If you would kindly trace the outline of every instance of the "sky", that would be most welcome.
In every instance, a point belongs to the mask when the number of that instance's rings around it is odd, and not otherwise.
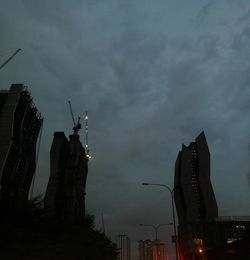
[[[117,234],[127,234],[131,239],[133,251],[133,260],[137,259],[137,239],[154,239],[153,229],[140,227],[139,223],[155,225],[172,222],[170,194],[166,189],[154,186],[141,186],[142,182],[160,183],[173,187],[175,161],[182,144],[188,145],[201,131],[205,131],[211,155],[211,179],[221,216],[250,215],[250,148],[250,4],[248,0],[222,0],[218,1],[204,0],[76,0],[72,1],[60,0],[0,0],[0,63],[4,61],[18,48],[23,49],[13,60],[0,71],[0,89],[8,89],[12,83],[22,83],[28,86],[36,105],[44,118],[44,122],[41,146],[35,184],[35,192],[44,194],[49,176],[49,153],[54,131],[64,131],[68,136],[72,131],[73,125],[67,101],[71,100],[75,115],[83,116],[86,109],[89,113],[89,142],[92,158],[89,164],[86,201],[87,210],[96,216],[96,228],[101,229],[101,216],[103,212],[106,234],[114,240]],[[170,238],[173,231],[172,226],[163,226],[159,231],[159,238],[167,243],[170,254],[174,254]],[[84,143],[84,133],[82,129],[81,138]]]

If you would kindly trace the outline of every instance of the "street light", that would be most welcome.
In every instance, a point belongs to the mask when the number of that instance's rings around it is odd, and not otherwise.
[[[154,229],[155,233],[155,240],[158,240],[158,229],[162,226],[173,225],[172,221],[171,223],[165,224],[160,224],[156,226],[155,225],[145,224],[139,224],[139,226],[152,227]]]
[[[172,189],[168,186],[164,184],[152,183],[143,183],[141,184],[146,186],[150,185],[155,186],[160,186],[165,188],[169,191],[171,195],[172,209],[172,214],[174,229],[175,245],[176,256],[176,260],[178,260],[179,256],[178,258],[179,253],[178,255],[177,237],[176,222],[175,217],[174,200],[174,188]]]

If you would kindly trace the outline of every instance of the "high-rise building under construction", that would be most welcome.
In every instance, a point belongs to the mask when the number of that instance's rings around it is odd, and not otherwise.
[[[55,132],[50,152],[50,176],[46,192],[44,204],[45,210],[47,217],[62,220],[76,220],[84,216],[85,216],[85,189],[88,170],[88,157],[86,152],[80,141],[79,135],[77,133],[77,127],[74,125],[74,134],[70,135],[68,140],[63,132]]]
[[[23,213],[27,205],[29,192],[36,165],[36,146],[37,140],[42,123],[42,117],[33,103],[31,95],[23,84],[12,84],[9,90],[2,90],[0,93],[0,198],[1,216],[19,213],[17,214]]]

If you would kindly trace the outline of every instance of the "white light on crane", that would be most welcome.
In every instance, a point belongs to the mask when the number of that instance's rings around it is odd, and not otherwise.
[[[85,122],[85,145],[86,157],[89,159],[91,159],[89,147],[88,142],[88,113],[89,112],[85,111],[85,118],[84,116]]]

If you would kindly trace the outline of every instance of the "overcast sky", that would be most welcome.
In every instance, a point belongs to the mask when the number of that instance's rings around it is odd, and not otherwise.
[[[153,229],[139,227],[138,223],[153,224],[167,223],[172,221],[171,217],[170,194],[159,187],[145,187],[140,184],[144,181],[162,183],[173,187],[174,163],[182,143],[188,144],[204,129],[211,154],[211,178],[218,204],[220,215],[250,215],[250,190],[249,186],[250,158],[248,147],[250,139],[250,0],[220,0],[216,1],[204,0],[130,0],[0,0],[0,63],[7,59],[18,47],[23,50],[0,73],[0,87],[7,90],[12,82],[26,84],[33,95],[35,103],[45,119],[35,188],[37,193],[44,193],[49,175],[49,151],[54,131],[64,131],[67,135],[71,133],[72,123],[67,101],[71,100],[76,115],[83,115],[85,110],[89,110],[89,143],[93,158],[89,164],[89,172],[87,184],[87,209],[96,216],[96,226],[101,229],[101,211],[104,215],[107,234],[113,238],[120,233],[129,234],[135,247],[138,239],[153,238]],[[172,248],[170,241],[171,227],[162,227],[159,237],[168,243],[168,247]]]

